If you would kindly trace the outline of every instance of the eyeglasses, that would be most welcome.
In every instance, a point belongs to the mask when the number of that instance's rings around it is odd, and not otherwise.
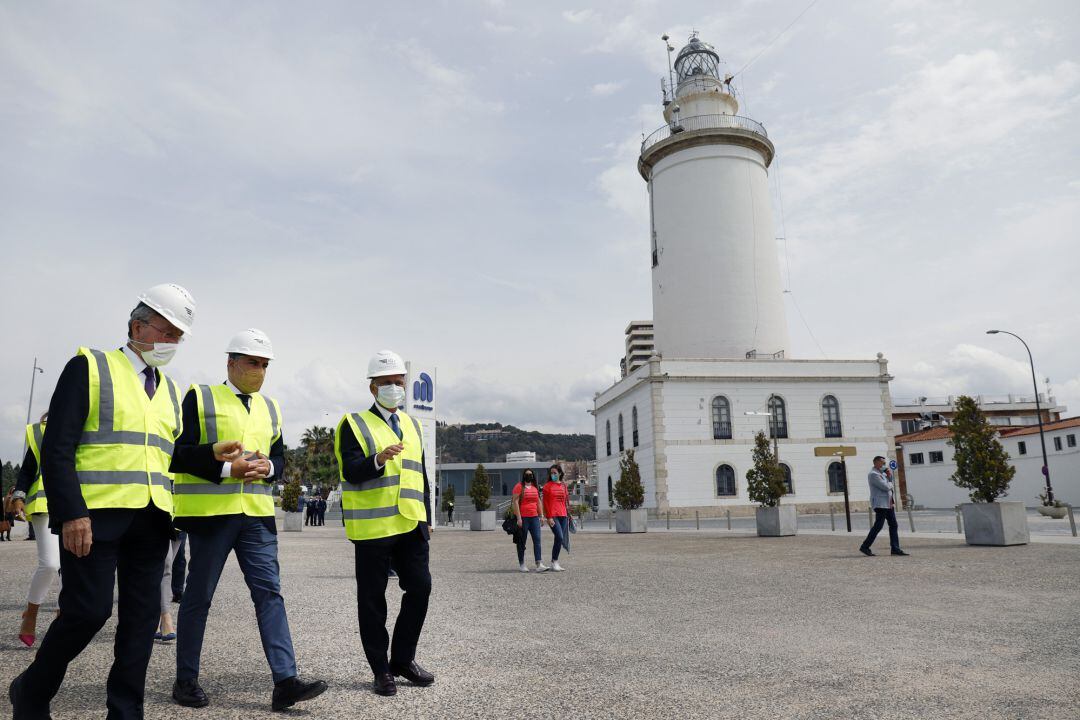
[[[145,324],[154,329],[167,339],[181,344],[185,339],[182,332],[173,329],[167,330],[161,328],[148,321],[144,321]]]

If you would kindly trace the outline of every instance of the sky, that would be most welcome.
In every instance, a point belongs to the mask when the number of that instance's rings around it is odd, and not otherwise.
[[[224,346],[235,331],[255,326],[270,334],[277,355],[264,390],[281,400],[290,444],[310,425],[334,425],[342,413],[371,403],[364,374],[369,355],[385,347],[438,369],[437,401],[444,421],[497,421],[545,431],[592,432],[591,399],[616,379],[627,321],[652,317],[647,195],[635,166],[641,137],[662,125],[659,83],[668,66],[661,34],[680,47],[695,28],[735,73],[741,113],[765,124],[778,152],[769,172],[793,358],[889,358],[895,397],[1032,392],[1030,369],[1019,341],[984,331],[996,326],[1024,336],[1034,353],[1041,388],[1080,413],[1080,291],[1075,280],[1080,266],[1080,132],[1080,5],[1072,2],[872,2],[756,0],[568,4],[477,0],[417,3],[160,2],[0,3],[0,459],[19,460],[34,358],[39,366],[31,414],[43,413],[60,371],[79,346],[118,348],[137,295],[148,286],[171,281],[187,287],[198,302],[194,331],[167,370],[181,384],[224,380]]]

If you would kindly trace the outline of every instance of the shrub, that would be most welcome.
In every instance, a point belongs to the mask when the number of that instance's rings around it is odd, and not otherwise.
[[[1015,474],[1015,468],[1009,464],[1009,455],[996,437],[996,430],[989,424],[974,398],[960,395],[955,404],[956,412],[951,425],[952,437],[949,443],[954,449],[956,470],[950,479],[959,487],[970,490],[970,499],[974,502],[994,502],[996,498],[1006,496],[1009,484]]]
[[[477,511],[483,511],[490,508],[490,486],[488,477],[484,466],[481,464],[476,468],[469,494]]]
[[[640,469],[635,459],[633,450],[627,450],[620,460],[620,477],[613,489],[614,500],[621,509],[630,510],[640,508],[644,502],[644,489],[640,477]]]
[[[769,440],[763,431],[759,431],[755,436],[755,444],[752,455],[754,465],[746,474],[749,498],[763,507],[774,507],[778,504],[780,499],[787,491],[784,474],[770,445]]]
[[[281,498],[281,506],[285,511],[290,512],[297,511],[297,506],[301,492],[301,488],[299,478],[294,477],[286,483],[282,491]]]

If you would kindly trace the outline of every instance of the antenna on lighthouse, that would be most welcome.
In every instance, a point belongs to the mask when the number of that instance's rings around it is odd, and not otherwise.
[[[669,36],[665,32],[661,38],[664,42],[666,46],[667,56],[669,68],[669,74],[667,82],[670,90],[670,95],[671,99],[669,99],[667,90],[664,90],[664,97],[663,104],[665,108],[674,98],[676,88],[674,82],[671,54],[676,50],[669,42]],[[662,80],[662,88],[664,84]]]

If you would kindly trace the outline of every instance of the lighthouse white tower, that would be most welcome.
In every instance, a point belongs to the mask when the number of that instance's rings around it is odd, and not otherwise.
[[[653,300],[656,353],[666,358],[743,358],[757,354],[781,357],[789,350],[767,173],[775,151],[762,124],[738,115],[738,102],[721,76],[718,53],[694,34],[674,61],[673,99],[665,91],[664,114],[667,124],[643,140],[638,169],[648,185],[651,213]]]

